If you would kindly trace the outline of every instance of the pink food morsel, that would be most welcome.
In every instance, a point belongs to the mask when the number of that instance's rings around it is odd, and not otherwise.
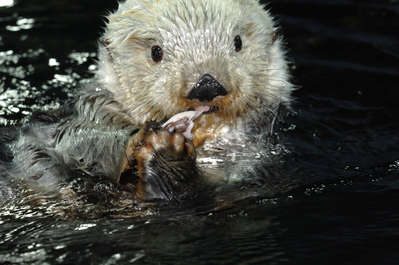
[[[161,127],[167,129],[170,133],[175,132],[179,132],[183,134],[185,138],[192,140],[194,136],[191,132],[192,129],[194,125],[193,121],[199,117],[205,112],[209,111],[211,107],[207,106],[198,106],[192,111],[187,111],[176,114],[163,124],[162,125]]]

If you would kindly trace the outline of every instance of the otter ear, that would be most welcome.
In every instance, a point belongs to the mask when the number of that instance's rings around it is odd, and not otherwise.
[[[99,40],[101,41],[100,42],[104,47],[108,47],[110,45],[111,41],[109,39],[103,38]]]
[[[272,41],[272,44],[274,44],[274,42],[278,39],[278,35],[279,35],[277,31],[278,30],[274,30],[272,33],[271,37]]]
[[[108,58],[112,63],[114,60],[114,56],[113,58],[112,52],[110,48],[111,40],[109,39],[104,38],[100,39],[100,45],[102,45],[107,53]]]
[[[100,46],[101,44],[103,48],[106,52],[106,55],[110,58],[108,58],[112,63],[113,61],[113,56],[109,46],[110,46],[111,42],[110,40],[105,38],[101,38],[99,42],[100,42]],[[101,47],[100,48],[101,50]]]
[[[119,83],[115,65],[114,64],[114,60],[112,51],[110,48],[111,41],[107,39],[100,39],[99,43],[99,47],[98,58],[99,56],[98,65],[97,76],[99,80],[109,88],[112,87],[117,87]]]

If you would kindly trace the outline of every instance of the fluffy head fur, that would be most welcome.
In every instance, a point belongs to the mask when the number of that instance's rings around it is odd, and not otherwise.
[[[281,40],[275,37],[275,27],[271,17],[256,0],[129,0],[119,5],[119,9],[108,17],[108,22],[103,38],[104,45],[100,45],[98,78],[105,88],[113,92],[115,97],[124,107],[135,123],[139,125],[151,120],[160,121],[193,107],[205,104],[185,98],[202,75],[209,73],[229,92],[225,97],[220,96],[206,104],[217,106],[219,111],[202,118],[202,124],[210,125],[231,123],[267,112],[273,112],[280,103],[289,104],[292,87],[288,81],[287,67],[281,47]],[[163,60],[157,63],[151,59],[151,48],[158,44],[164,51]],[[238,34],[242,40],[242,51],[236,52],[234,45],[234,38]]]

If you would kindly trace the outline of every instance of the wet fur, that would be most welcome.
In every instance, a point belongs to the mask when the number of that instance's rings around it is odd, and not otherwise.
[[[35,185],[44,186],[56,185],[67,180],[72,171],[82,171],[89,175],[99,175],[106,176],[118,182],[122,162],[126,156],[125,152],[127,141],[139,129],[131,123],[128,116],[124,113],[119,104],[112,98],[110,91],[87,88],[80,96],[71,109],[47,115],[46,119],[39,117],[29,124],[21,129],[19,137],[11,146],[14,156],[12,169],[9,174],[17,178],[21,178]]]
[[[270,132],[279,105],[289,106],[292,88],[280,37],[275,38],[276,29],[271,17],[255,0],[184,0],[170,1],[129,0],[120,4],[117,11],[109,15],[107,26],[99,45],[99,70],[92,85],[81,89],[76,101],[57,113],[45,115],[20,129],[17,139],[9,146],[14,160],[7,165],[7,171],[13,179],[20,179],[39,189],[57,189],[78,175],[83,174],[90,177],[101,176],[118,185],[122,174],[126,168],[137,168],[131,153],[127,152],[127,145],[151,121],[159,122],[202,103],[185,98],[202,74],[210,73],[230,92],[227,96],[214,99],[211,105],[219,107],[219,113],[204,115],[196,122],[194,143],[197,148],[224,137],[229,140],[233,134],[242,142],[250,146],[254,138],[240,137],[251,133],[259,137]],[[193,160],[178,166],[172,166],[165,153],[156,155],[146,166],[144,175],[155,180],[158,176],[170,176],[174,179],[198,173]],[[152,62],[150,52],[152,45],[160,45],[164,51],[164,60],[159,63]],[[234,50],[233,39],[237,35],[241,35],[244,45],[239,54]],[[223,135],[227,128],[231,135]]]

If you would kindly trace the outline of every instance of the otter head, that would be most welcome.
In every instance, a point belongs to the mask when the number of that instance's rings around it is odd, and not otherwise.
[[[202,125],[234,123],[238,120],[248,118],[260,112],[272,111],[281,103],[288,104],[292,88],[288,81],[287,67],[281,47],[281,40],[275,36],[276,29],[270,15],[254,0],[134,0],[129,0],[120,4],[117,11],[108,17],[108,23],[100,47],[98,78],[105,88],[113,92],[115,97],[124,107],[137,125],[150,121],[159,121],[169,118],[177,113],[203,105],[212,106],[215,111],[202,118]]]

